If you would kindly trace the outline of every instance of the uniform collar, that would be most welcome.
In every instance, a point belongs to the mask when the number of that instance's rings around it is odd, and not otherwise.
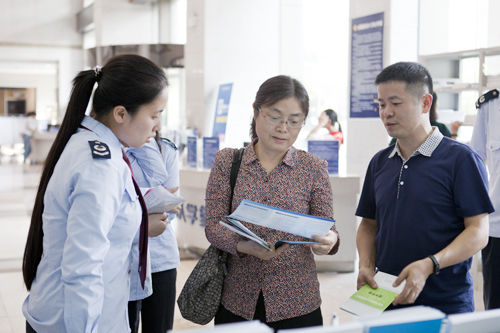
[[[431,134],[419,147],[410,157],[410,158],[414,156],[420,154],[430,158],[432,154],[439,144],[443,138],[443,136],[437,127],[433,126],[433,130]],[[404,160],[400,150],[397,141],[392,151],[387,158],[392,158],[397,154]]]
[[[151,184],[155,183],[164,184],[168,181],[168,175],[163,158],[158,148],[157,141],[153,138],[147,143],[139,148],[132,147],[126,148],[126,152],[130,159],[135,161],[140,167],[144,174],[148,177],[147,181]]]
[[[254,146],[258,139],[254,139],[245,149],[245,153],[243,156],[242,162],[245,164],[249,164],[254,162],[258,160],[258,159],[255,152]],[[296,160],[296,152],[297,150],[292,146],[291,146],[286,153],[283,159],[282,158],[282,163],[291,167],[295,166]]]
[[[105,143],[109,145],[111,144],[123,147],[123,146],[114,133],[105,125],[100,122],[89,116],[85,116],[82,121],[81,125],[91,131],[97,134],[100,140]]]

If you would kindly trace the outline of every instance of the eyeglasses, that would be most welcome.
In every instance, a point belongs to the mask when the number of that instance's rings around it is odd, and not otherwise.
[[[261,111],[262,116],[265,118],[270,125],[278,126],[284,124],[286,124],[287,127],[291,129],[300,129],[304,124],[304,119],[300,117],[298,117],[291,119],[285,119],[281,117],[277,117],[272,115],[266,114],[267,113]]]

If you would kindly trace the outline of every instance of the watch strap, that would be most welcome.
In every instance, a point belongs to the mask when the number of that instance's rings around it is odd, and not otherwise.
[[[434,272],[432,272],[436,275],[438,275],[440,271],[440,266],[438,261],[435,257],[434,255],[429,255],[428,258],[430,258],[433,263],[434,267]]]

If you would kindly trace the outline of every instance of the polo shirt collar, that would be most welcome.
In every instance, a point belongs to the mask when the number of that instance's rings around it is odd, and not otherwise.
[[[256,155],[254,146],[257,141],[257,139],[250,144],[245,148],[245,153],[243,157],[242,162],[245,164],[249,164],[258,160],[258,159]],[[285,165],[292,167],[295,165],[296,161],[296,154],[297,150],[292,146],[291,146],[286,153],[282,161]]]
[[[437,127],[433,126],[433,130],[431,134],[419,147],[410,157],[410,158],[414,156],[420,154],[430,158],[432,154],[439,144],[443,138],[443,134],[439,130]],[[395,143],[393,151],[389,154],[388,158],[393,158],[397,153],[404,161],[404,159],[399,148],[398,142]]]

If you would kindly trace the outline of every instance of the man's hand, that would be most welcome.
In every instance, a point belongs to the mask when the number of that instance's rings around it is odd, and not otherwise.
[[[250,240],[243,240],[238,242],[237,246],[237,250],[239,253],[251,255],[263,260],[269,260],[273,258],[278,256],[289,248],[289,244],[285,244],[276,249],[272,245],[272,251],[268,250],[263,247],[255,242]]]
[[[402,292],[397,296],[393,302],[393,305],[404,304],[413,304],[423,289],[427,279],[433,272],[434,266],[430,258],[426,258],[411,263],[404,268],[392,286],[396,287],[406,280],[405,286]]]
[[[373,268],[364,268],[360,267],[359,269],[357,281],[357,290],[358,290],[367,283],[372,289],[374,289],[378,288],[378,286],[374,279],[375,271]]]
[[[338,240],[338,234],[331,230],[324,236],[316,235],[312,235],[312,237],[315,241],[321,243],[319,244],[313,244],[309,245],[314,253],[317,255],[327,255],[336,244]]]
[[[161,214],[149,214],[148,217],[149,224],[148,225],[148,236],[153,237],[157,236],[163,233],[167,227],[168,225],[168,214],[165,212]]]

